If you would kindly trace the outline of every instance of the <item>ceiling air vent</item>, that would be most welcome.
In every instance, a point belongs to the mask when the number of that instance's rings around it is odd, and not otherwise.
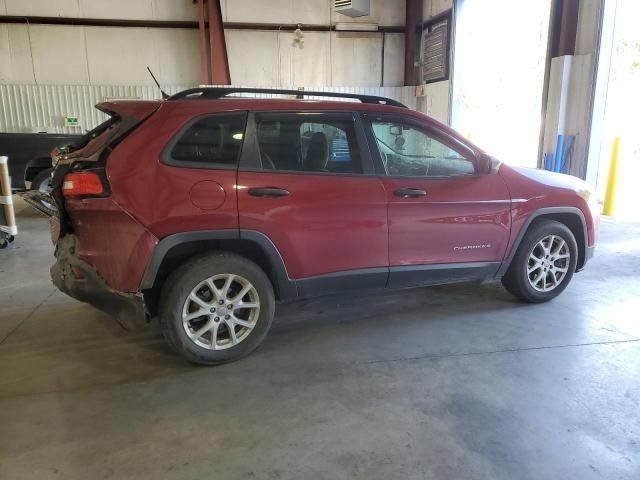
[[[350,17],[355,17],[368,16],[370,13],[370,0],[334,0],[334,6],[336,12]]]

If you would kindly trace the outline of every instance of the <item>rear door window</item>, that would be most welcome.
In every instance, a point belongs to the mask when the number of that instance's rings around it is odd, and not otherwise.
[[[246,113],[238,113],[211,115],[197,119],[189,124],[170,142],[165,151],[163,159],[166,163],[177,166],[200,168],[236,168],[243,144],[246,121]]]
[[[342,125],[336,125],[325,123],[319,123],[305,122],[300,125],[300,134],[302,158],[307,158],[309,154],[309,147],[315,148],[314,142],[321,136],[326,143],[328,154],[326,170],[330,172],[343,172],[354,173],[354,163],[351,157],[351,149],[349,145],[348,134],[348,126]]]
[[[346,113],[303,113],[299,114],[285,113],[257,113],[256,118],[256,140],[261,169],[266,170],[337,174],[342,173],[355,174],[363,172],[361,156],[353,115]]]

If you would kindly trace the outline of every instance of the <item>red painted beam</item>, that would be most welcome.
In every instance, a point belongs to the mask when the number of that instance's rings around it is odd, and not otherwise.
[[[225,37],[220,4],[220,0],[208,0],[209,28],[209,41],[211,64],[212,85],[230,85],[231,81],[227,53]]]
[[[579,11],[579,0],[564,0],[562,3],[562,17],[560,23],[560,27],[558,51],[558,56],[569,55],[574,55],[576,42]]]
[[[575,50],[579,9],[579,0],[553,0],[551,8],[550,26],[549,33],[549,54],[551,58],[567,55],[571,55],[575,54]]]
[[[404,85],[416,85],[418,78],[418,71],[415,65],[418,55],[419,50],[418,45],[419,41],[418,34],[418,27],[422,22],[422,0],[406,0],[405,46],[404,79]]]
[[[197,0],[198,21],[199,39],[200,69],[200,83],[206,85],[211,84],[211,79],[210,58],[208,50],[206,19],[204,0]]]

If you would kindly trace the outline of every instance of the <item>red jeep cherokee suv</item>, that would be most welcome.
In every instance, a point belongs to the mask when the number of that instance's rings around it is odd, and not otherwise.
[[[585,182],[574,177],[501,164],[449,128],[392,100],[379,97],[330,93],[222,88],[199,88],[182,92],[162,101],[107,102],[96,106],[112,117],[70,148],[52,153],[57,164],[52,185],[60,216],[51,218],[57,260],[51,270],[53,283],[65,293],[116,315],[122,324],[158,316],[165,338],[174,349],[195,363],[212,364],[238,359],[256,348],[270,329],[276,303],[352,289],[399,288],[500,278],[508,291],[527,302],[546,302],[559,294],[593,254],[598,218],[594,194]],[[353,101],[312,101],[231,97],[235,93],[260,93],[349,98]]]

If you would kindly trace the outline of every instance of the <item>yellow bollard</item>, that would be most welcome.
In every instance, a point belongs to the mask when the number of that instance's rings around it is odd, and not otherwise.
[[[604,202],[603,213],[604,215],[613,216],[615,209],[615,197],[618,172],[620,149],[620,145],[621,141],[620,137],[615,137],[613,143],[609,173],[607,185]]]

